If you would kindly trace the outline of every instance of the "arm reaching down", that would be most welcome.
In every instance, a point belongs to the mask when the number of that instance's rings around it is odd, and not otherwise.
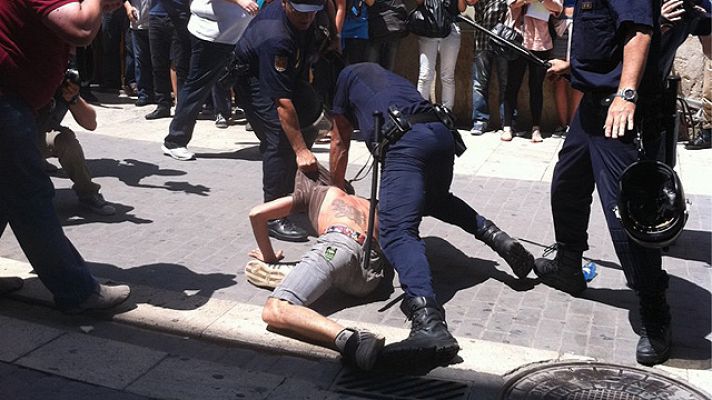
[[[260,260],[269,263],[279,262],[283,257],[282,250],[275,252],[270,241],[268,233],[268,221],[281,218],[288,216],[291,211],[293,203],[293,199],[290,195],[254,207],[250,212],[249,216],[253,232],[258,248],[250,252],[249,255]]]

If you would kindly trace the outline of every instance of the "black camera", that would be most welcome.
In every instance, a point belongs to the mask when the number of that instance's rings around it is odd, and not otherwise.
[[[64,80],[65,78],[65,81],[73,83],[79,86],[81,82],[79,72],[78,70],[69,68],[71,69],[66,69]]]

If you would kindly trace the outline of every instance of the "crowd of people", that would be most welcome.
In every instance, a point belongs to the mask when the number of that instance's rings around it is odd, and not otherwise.
[[[502,257],[519,279],[533,272],[551,287],[577,296],[587,288],[581,270],[593,189],[598,189],[613,244],[629,285],[640,297],[642,328],[636,359],[646,366],[663,362],[670,356],[670,314],[665,295],[668,278],[661,264],[661,250],[646,248],[626,235],[614,213],[618,177],[638,156],[631,132],[643,118],[649,127],[657,109],[651,102],[662,91],[669,68],[664,32],[674,32],[677,39],[697,34],[709,46],[710,1],[631,4],[623,0],[443,0],[448,28],[444,37],[419,37],[419,77],[416,85],[395,73],[399,43],[408,32],[408,14],[402,0],[128,0],[28,0],[0,4],[0,216],[0,234],[9,223],[38,276],[54,296],[57,306],[66,312],[110,308],[126,300],[131,290],[125,285],[110,286],[98,283],[64,233],[52,205],[53,188],[44,159],[55,155],[73,182],[80,201],[93,211],[107,215],[114,213],[87,172],[82,150],[73,132],[60,124],[68,111],[83,129],[94,130],[97,116],[87,101],[93,58],[86,47],[101,31],[99,90],[136,94],[136,106],[156,105],[145,119],[172,118],[161,149],[166,155],[182,161],[195,158],[188,148],[199,115],[212,108],[217,127],[228,127],[236,102],[261,144],[264,203],[251,210],[250,219],[258,248],[249,254],[259,263],[248,264],[253,282],[275,289],[264,308],[264,322],[335,349],[359,368],[371,369],[380,357],[400,365],[439,365],[451,361],[460,347],[448,330],[444,310],[435,293],[419,225],[425,215],[460,227]],[[551,202],[557,248],[556,259],[535,259],[524,246],[451,192],[454,160],[465,148],[446,108],[455,104],[454,73],[462,35],[454,17],[473,5],[475,21],[488,29],[507,26],[531,54],[552,63],[549,71],[526,57],[505,52],[477,30],[472,73],[472,136],[500,126],[500,140],[512,141],[520,87],[528,71],[532,143],[542,142],[541,115],[544,102],[543,81],[552,78],[558,121],[554,134],[566,138],[552,179]],[[409,338],[384,347],[384,338],[370,332],[341,325],[307,308],[331,286],[359,297],[371,293],[389,267],[396,271],[405,295],[400,308],[412,323]],[[378,202],[350,194],[344,179],[352,136],[357,128],[371,151],[383,163]],[[307,231],[288,219],[295,212],[306,212],[319,241],[288,274],[278,263],[284,255],[273,248],[269,237],[289,241],[308,241]],[[330,172],[319,165],[311,150],[323,113],[331,120]],[[499,82],[498,121],[492,121],[489,93],[493,72]],[[444,108],[435,105],[431,96],[438,54]],[[702,134],[689,143],[690,148],[709,148],[709,118]],[[22,280],[2,277],[0,295],[20,288]],[[374,123],[374,109],[384,116],[383,139]],[[646,131],[650,155],[661,140]],[[379,210],[373,225],[367,217],[374,206]],[[79,73],[66,69],[70,58]],[[127,54],[123,73],[119,54]],[[425,9],[432,0],[416,0]]]

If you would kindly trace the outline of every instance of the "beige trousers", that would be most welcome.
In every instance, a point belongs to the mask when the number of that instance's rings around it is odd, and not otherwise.
[[[81,145],[76,137],[75,133],[70,129],[62,126],[58,131],[51,131],[40,135],[38,142],[41,154],[46,158],[57,157],[62,168],[74,184],[73,189],[79,198],[85,198],[93,195],[99,192],[100,185],[93,182],[87,168],[85,157]]]

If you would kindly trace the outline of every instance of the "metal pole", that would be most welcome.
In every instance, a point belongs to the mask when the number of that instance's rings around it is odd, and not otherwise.
[[[372,171],[371,191],[370,198],[368,221],[364,251],[364,259],[363,264],[364,270],[368,269],[370,265],[370,260],[375,222],[375,217],[377,201],[378,181],[379,163],[383,154],[383,150],[381,145],[382,137],[383,114],[379,111],[374,111],[373,114],[375,135],[371,148],[377,152],[374,156]]]

